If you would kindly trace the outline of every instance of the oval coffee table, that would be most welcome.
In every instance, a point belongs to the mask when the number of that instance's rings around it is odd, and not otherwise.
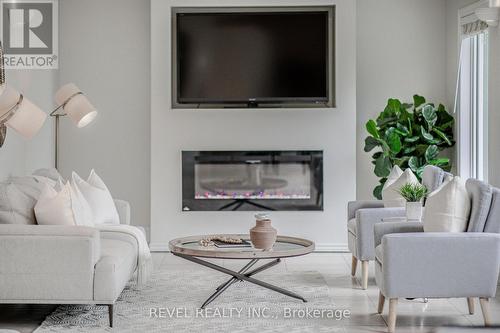
[[[278,236],[275,244],[272,250],[260,250],[252,247],[234,248],[219,248],[215,246],[203,246],[199,244],[200,240],[210,237],[206,235],[204,236],[194,236],[175,239],[169,242],[170,251],[177,256],[190,261],[218,271],[231,276],[229,280],[220,285],[216,290],[201,306],[202,309],[212,302],[233,284],[239,281],[246,281],[302,301],[307,302],[304,298],[292,292],[257,279],[253,278],[252,276],[280,263],[282,258],[300,256],[311,253],[315,247],[314,242],[304,239],[292,237]],[[199,258],[235,259],[236,260],[248,260],[250,261],[237,272]],[[221,237],[240,238],[249,241],[249,235],[216,235]],[[269,262],[251,270],[250,270],[258,261],[263,259],[275,259]]]

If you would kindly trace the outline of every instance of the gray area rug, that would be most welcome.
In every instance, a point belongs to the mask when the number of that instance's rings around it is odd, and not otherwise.
[[[205,313],[198,310],[201,304],[219,284],[228,279],[222,274],[199,271],[173,272],[159,270],[155,272],[149,284],[141,290],[135,290],[132,280],[123,292],[115,305],[114,329],[108,327],[107,307],[82,305],[62,305],[49,315],[35,333],[62,332],[184,332],[288,332],[345,332],[341,321],[334,312],[336,309],[330,289],[320,273],[314,272],[261,273],[257,278],[298,293],[307,299],[307,304],[299,301],[245,282],[235,284],[208,306]]]

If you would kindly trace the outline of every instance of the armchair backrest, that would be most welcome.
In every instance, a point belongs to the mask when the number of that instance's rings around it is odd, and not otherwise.
[[[466,188],[471,200],[471,208],[467,232],[484,232],[487,230],[496,230],[500,231],[500,204],[499,191],[487,183],[474,179],[468,179],[466,182]],[[494,196],[495,200],[493,201]]]
[[[422,176],[422,183],[427,189],[429,193],[437,189],[445,180],[448,175],[452,177],[451,174],[438,167],[430,165],[427,165],[424,169]]]
[[[492,198],[491,205],[484,229],[484,232],[491,233],[500,233],[500,189],[493,187],[492,190]]]

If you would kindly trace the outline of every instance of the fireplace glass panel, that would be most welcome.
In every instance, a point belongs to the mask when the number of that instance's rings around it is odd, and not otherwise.
[[[290,164],[273,164],[247,163],[245,164],[197,164],[195,167],[195,199],[207,200],[222,199],[260,199],[265,200],[278,199],[282,200],[293,199],[311,199],[311,174],[310,165],[300,163]]]
[[[297,211],[311,211],[323,210],[323,151],[182,151],[182,211],[231,211],[240,210],[253,211],[258,210]]]

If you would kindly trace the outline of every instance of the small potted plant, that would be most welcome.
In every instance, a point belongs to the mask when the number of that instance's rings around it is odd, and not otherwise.
[[[417,221],[421,221],[422,215],[423,200],[427,194],[427,188],[421,184],[415,183],[407,183],[401,187],[398,192],[406,201],[406,210],[407,220]]]

